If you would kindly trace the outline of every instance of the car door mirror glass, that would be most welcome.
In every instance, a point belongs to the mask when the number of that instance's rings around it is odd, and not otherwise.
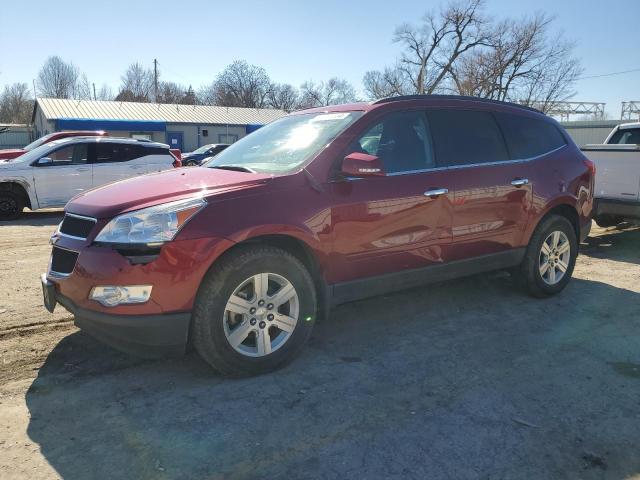
[[[53,164],[53,159],[49,157],[43,157],[38,160],[38,165],[49,165]]]
[[[345,176],[354,177],[383,176],[385,175],[384,165],[379,157],[364,153],[354,152],[344,158],[342,164],[342,172]]]

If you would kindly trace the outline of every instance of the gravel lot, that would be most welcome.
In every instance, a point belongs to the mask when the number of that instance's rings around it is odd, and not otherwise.
[[[193,353],[183,359],[152,361],[135,359],[107,348],[75,329],[71,316],[59,307],[53,316],[43,310],[38,276],[46,269],[49,253],[48,238],[60,218],[60,213],[29,213],[19,222],[0,225],[0,356],[0,479],[241,478],[340,479],[361,478],[526,478],[640,478],[640,228],[595,230],[582,249],[573,280],[561,296],[537,301],[517,291],[506,273],[494,273],[340,306],[328,321],[317,326],[308,349],[290,366],[273,374],[242,380],[226,380],[211,372]]]

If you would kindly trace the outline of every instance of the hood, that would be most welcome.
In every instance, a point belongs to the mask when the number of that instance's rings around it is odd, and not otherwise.
[[[4,161],[3,160],[7,161],[16,158],[26,152],[22,149],[3,149],[1,150],[0,151],[0,161]]]
[[[136,177],[86,191],[73,198],[64,209],[69,212],[96,218],[110,218],[122,213],[172,201],[200,195],[206,198],[224,192],[253,187],[264,184],[273,177],[265,174],[256,174],[209,168],[180,168],[172,170]]]

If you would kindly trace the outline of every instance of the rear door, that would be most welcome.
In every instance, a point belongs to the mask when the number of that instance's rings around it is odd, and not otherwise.
[[[139,147],[141,156],[139,161],[145,164],[146,172],[157,172],[169,169],[174,168],[173,162],[176,160],[171,154],[167,147],[151,146],[144,146],[140,145]]]
[[[387,175],[382,177],[346,178],[332,184],[333,205],[330,218],[333,233],[334,253],[339,260],[331,263],[330,282],[338,283],[439,264],[447,260],[447,249],[451,241],[451,205],[452,193],[446,193],[449,187],[448,172],[436,169],[426,116],[423,110],[390,113],[371,124],[346,153],[361,152],[382,158]]]
[[[453,198],[451,260],[459,260],[503,252],[520,246],[527,223],[532,200],[532,186],[528,181],[530,164],[523,162],[512,162],[503,135],[493,114],[488,111],[445,108],[428,110],[428,116],[432,131],[436,157],[439,163],[449,168],[450,183],[455,191]]]
[[[60,147],[44,155],[51,159],[51,163],[34,165],[33,172],[36,194],[41,208],[63,206],[74,196],[92,187],[92,177],[91,166],[88,162],[88,143],[73,143],[75,144]]]
[[[137,145],[133,144],[104,141],[99,141],[94,144],[95,153],[92,157],[93,167],[93,186],[99,186],[139,175],[145,174],[147,170],[146,164],[138,161]]]

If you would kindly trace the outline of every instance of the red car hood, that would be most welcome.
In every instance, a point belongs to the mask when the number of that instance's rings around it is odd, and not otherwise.
[[[256,174],[209,168],[192,168],[178,169],[136,177],[88,190],[70,200],[65,209],[69,212],[96,218],[110,218],[127,211],[135,210],[159,204],[200,195],[206,198],[214,194],[251,187],[265,183],[272,176],[263,174]]]
[[[26,153],[26,151],[22,149],[3,149],[1,150],[0,151],[0,161],[5,160],[10,160],[16,158],[21,155],[25,153]]]

